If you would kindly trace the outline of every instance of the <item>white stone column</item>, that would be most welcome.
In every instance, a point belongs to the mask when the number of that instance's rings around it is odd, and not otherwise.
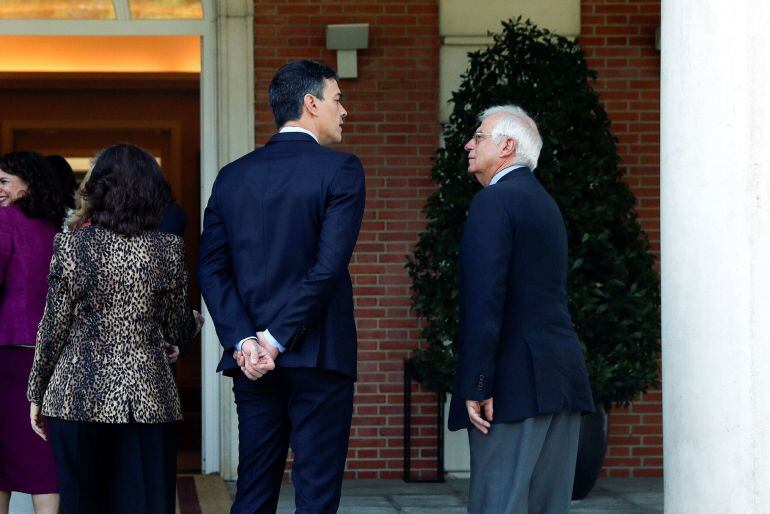
[[[253,150],[255,145],[254,124],[255,117],[254,94],[254,29],[253,20],[254,4],[252,0],[219,0],[218,24],[219,116],[219,155],[220,167]],[[220,436],[221,465],[220,473],[225,480],[232,480],[237,477],[238,445],[237,417],[232,390],[232,379],[220,375]]]
[[[661,204],[665,509],[671,513],[762,513],[770,509],[770,29],[770,13],[765,0],[662,0]]]
[[[202,99],[202,135],[203,145],[201,187],[202,216],[219,168],[252,150],[255,144],[254,121],[255,117],[254,94],[254,54],[253,21],[254,6],[252,0],[210,0],[206,3],[216,10],[215,34],[203,39]],[[237,417],[231,388],[232,380],[214,373],[221,351],[213,324],[209,319],[203,329],[202,337],[203,455],[203,473],[219,472],[225,480],[233,480],[237,475],[238,452]]]

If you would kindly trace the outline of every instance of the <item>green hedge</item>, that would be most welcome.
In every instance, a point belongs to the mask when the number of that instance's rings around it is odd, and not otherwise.
[[[607,115],[591,85],[597,74],[589,69],[578,42],[554,34],[520,19],[503,22],[503,29],[488,49],[471,53],[469,68],[453,98],[454,108],[443,134],[444,144],[435,154],[432,176],[438,187],[426,203],[427,226],[406,266],[413,281],[413,308],[427,322],[421,334],[427,344],[412,357],[419,381],[439,393],[450,392],[456,363],[458,322],[457,279],[458,247],[470,199],[481,187],[467,172],[467,157],[463,147],[478,125],[477,115],[489,106],[514,103],[525,109],[537,123],[544,143],[535,175],[560,205],[570,239],[569,300],[573,322],[582,342],[596,402],[605,405],[626,404],[650,386],[657,385],[660,326],[660,302],[659,279],[647,239],[633,209],[635,200],[628,186],[621,180],[623,172]]]

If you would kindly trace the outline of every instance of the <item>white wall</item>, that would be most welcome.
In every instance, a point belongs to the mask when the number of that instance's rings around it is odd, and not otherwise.
[[[499,33],[502,28],[501,21],[521,16],[542,27],[564,36],[574,37],[580,34],[580,0],[488,0],[476,2],[465,0],[440,0],[440,34],[442,42],[440,53],[440,119],[446,122],[451,111],[448,101],[461,80],[460,76],[468,67],[467,53],[488,46],[492,40],[488,32]]]
[[[34,514],[34,510],[31,495],[20,493],[12,493],[10,503],[9,514]]]

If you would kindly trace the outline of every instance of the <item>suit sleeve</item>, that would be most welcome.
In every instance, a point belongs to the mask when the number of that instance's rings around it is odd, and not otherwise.
[[[217,332],[220,343],[226,350],[231,350],[237,342],[256,333],[256,329],[241,298],[237,286],[230,245],[225,224],[221,211],[219,184],[222,174],[214,184],[210,199],[204,213],[203,230],[200,239],[198,273],[199,286]]]
[[[330,185],[327,200],[327,206],[321,229],[316,260],[313,266],[307,271],[295,293],[291,295],[291,300],[282,307],[268,328],[272,336],[290,352],[302,336],[308,327],[319,315],[333,289],[346,272],[360,231],[365,202],[365,181],[362,165],[357,157],[350,155],[341,166]]]
[[[195,333],[197,323],[196,323],[189,300],[189,284],[184,259],[184,248],[182,242],[179,238],[171,248],[171,268],[168,272],[172,274],[171,288],[167,293],[166,309],[164,313],[162,330],[164,341],[180,347],[180,351],[184,351],[191,341]]]
[[[512,255],[514,228],[500,197],[489,191],[481,191],[472,201],[464,229],[460,252],[460,350],[456,389],[464,400],[482,400],[493,396],[495,377],[495,361],[499,346],[506,294],[507,275]]]
[[[48,278],[49,285],[44,313],[38,329],[36,342],[34,359],[28,382],[27,396],[28,400],[40,405],[57,362],[66,343],[69,329],[73,319],[73,296],[71,276],[71,272],[74,268],[74,264],[65,258],[66,253],[62,251],[64,234],[56,234],[54,241],[54,250]]]

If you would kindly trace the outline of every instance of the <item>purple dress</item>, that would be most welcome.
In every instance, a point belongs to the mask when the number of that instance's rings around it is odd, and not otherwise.
[[[27,383],[34,356],[34,347],[37,329],[44,310],[47,290],[47,276],[53,249],[53,240],[58,228],[48,221],[28,218],[17,206],[0,208],[0,490],[38,494],[55,493],[58,489],[51,446],[36,435],[31,428],[29,418],[29,404],[26,398]]]

